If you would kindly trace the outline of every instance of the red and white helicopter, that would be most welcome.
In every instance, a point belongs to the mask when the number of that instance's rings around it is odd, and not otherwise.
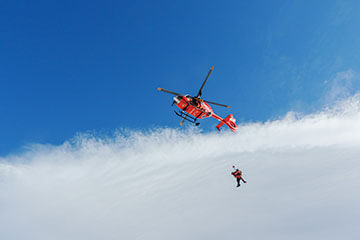
[[[224,119],[215,114],[209,104],[212,104],[225,107],[230,108],[229,106],[201,99],[202,90],[208,79],[210,75],[213,70],[213,67],[211,67],[198,93],[195,97],[188,95],[184,95],[161,88],[158,88],[158,90],[175,95],[173,103],[182,110],[178,111],[175,111],[176,115],[181,116],[182,120],[179,125],[183,125],[185,120],[189,121],[193,123],[197,126],[200,124],[197,120],[202,119],[209,117],[212,117],[221,122],[215,127],[220,131],[220,129],[225,123],[234,133],[238,128],[236,124],[236,121],[232,114],[229,115]]]

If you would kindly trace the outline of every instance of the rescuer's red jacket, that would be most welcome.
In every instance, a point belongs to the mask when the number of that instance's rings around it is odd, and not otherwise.
[[[232,171],[232,175],[236,178],[242,178],[242,172],[238,169],[236,169],[233,173]]]

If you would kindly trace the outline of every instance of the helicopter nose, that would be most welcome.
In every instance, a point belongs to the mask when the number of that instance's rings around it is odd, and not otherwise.
[[[179,96],[177,96],[173,98],[175,103],[177,104],[181,101],[181,97]]]

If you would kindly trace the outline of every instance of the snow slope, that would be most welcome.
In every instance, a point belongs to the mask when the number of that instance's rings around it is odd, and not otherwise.
[[[0,239],[77,239],[267,239],[358,239],[360,235],[358,224],[360,213],[359,203],[360,199],[360,96],[356,95],[331,108],[319,113],[303,116],[291,112],[283,119],[261,123],[253,123],[240,126],[237,135],[230,132],[203,134],[195,130],[181,131],[170,129],[159,129],[148,133],[134,132],[117,134],[113,137],[97,137],[82,135],[60,146],[34,145],[21,154],[0,158]],[[238,166],[243,172],[248,183],[236,188],[236,183],[230,174],[232,165]]]

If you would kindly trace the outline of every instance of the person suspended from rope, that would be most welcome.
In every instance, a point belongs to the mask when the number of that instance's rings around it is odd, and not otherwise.
[[[238,169],[234,166],[231,167],[233,167],[235,171],[231,173],[236,179],[237,181],[237,185],[238,183],[237,187],[241,186],[240,185],[240,180],[244,182],[245,184],[246,182],[242,177],[242,171]]]

